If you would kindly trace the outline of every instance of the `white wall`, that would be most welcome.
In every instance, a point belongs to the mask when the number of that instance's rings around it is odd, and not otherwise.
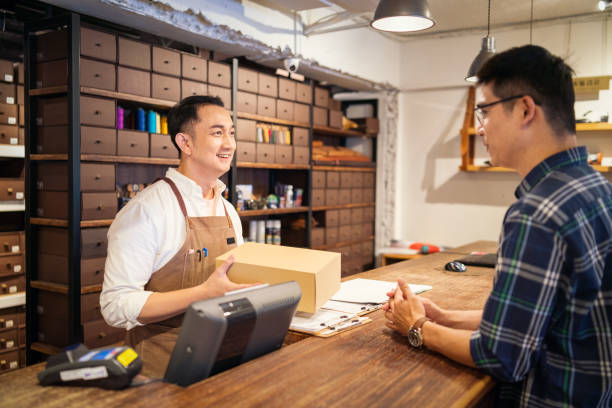
[[[471,62],[479,49],[482,35],[467,35],[451,38],[416,40],[403,44],[401,58],[401,81],[398,159],[396,223],[396,238],[454,246],[481,239],[497,240],[505,210],[514,200],[514,191],[521,179],[515,173],[467,173],[457,170],[460,163],[460,131],[465,110],[467,91],[463,79]],[[585,76],[609,74],[612,69],[612,22],[607,23],[607,41],[611,46],[608,51],[602,37],[605,27],[601,20],[570,24],[568,22],[534,28],[533,42],[565,58],[579,76]],[[524,45],[529,42],[529,29],[515,29],[494,34],[498,52],[514,46]],[[604,92],[607,103],[579,102],[576,107],[577,111],[585,111],[587,106],[612,110],[610,92]],[[476,155],[484,159],[486,153],[480,140]]]

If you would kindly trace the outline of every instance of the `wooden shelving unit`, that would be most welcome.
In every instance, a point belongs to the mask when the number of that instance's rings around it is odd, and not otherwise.
[[[360,132],[352,130],[347,130],[321,126],[314,126],[313,130],[315,133],[329,136],[346,137],[372,138],[376,138],[376,135],[370,135]]]
[[[242,112],[237,112],[237,117],[243,119],[248,119],[263,122],[274,124],[284,125],[291,126],[308,128],[311,127],[309,123],[291,121],[275,118],[269,117],[253,114]]]
[[[335,205],[325,206],[321,206],[313,207],[312,210],[313,212],[318,211],[320,211],[342,209],[365,208],[372,207],[376,206],[375,205],[375,203],[357,203],[353,204]]]
[[[313,165],[313,170],[331,171],[350,172],[376,172],[375,163],[370,163],[375,167],[359,167],[349,166],[337,165],[339,166],[333,165]]]
[[[273,209],[251,210],[246,210],[238,211],[239,216],[242,217],[265,216],[269,216],[286,214],[303,213],[307,213],[309,211],[309,207],[303,207],[287,208]]]
[[[64,294],[68,294],[69,286],[50,282],[33,280],[30,283],[32,287],[46,291]],[[89,286],[81,286],[81,294],[93,293],[100,292],[102,288],[102,285],[93,285]]]
[[[331,245],[325,245],[321,246],[313,247],[313,249],[320,250],[329,250],[352,245],[364,243],[374,239],[374,236],[371,236],[364,239],[362,239],[354,241],[345,242],[341,242]]]
[[[235,167],[241,168],[264,169],[290,170],[310,170],[311,165],[293,164],[281,164],[267,163],[245,162],[237,162]]]
[[[170,108],[176,104],[176,102],[152,98],[117,92],[81,86],[79,89],[81,94],[99,96],[143,104],[154,107]],[[57,86],[55,87],[32,89],[28,92],[30,96],[46,96],[60,94],[64,94],[68,92],[68,86]]]
[[[57,227],[68,227],[68,220],[47,218],[42,218],[32,217],[29,222],[34,225],[48,226]],[[83,220],[79,223],[81,228],[87,228],[102,227],[111,226],[113,219],[108,219],[106,220]]]

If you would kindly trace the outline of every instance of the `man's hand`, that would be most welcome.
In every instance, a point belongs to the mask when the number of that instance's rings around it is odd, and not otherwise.
[[[227,273],[235,259],[232,254],[224,263],[217,268],[205,282],[201,284],[206,294],[206,298],[221,296],[227,292],[245,288],[246,288],[257,284],[237,284],[229,280]]]
[[[403,335],[407,335],[410,328],[418,319],[426,315],[426,311],[421,299],[413,294],[409,286],[401,277],[398,281],[398,286],[393,296],[386,305],[383,306],[383,310],[385,310],[386,326],[397,331]]]

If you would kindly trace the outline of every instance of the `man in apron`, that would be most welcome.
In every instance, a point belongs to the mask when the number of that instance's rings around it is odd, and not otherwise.
[[[192,96],[182,100],[169,111],[168,118],[169,133],[180,154],[180,163],[177,169],[169,168],[165,177],[157,181],[133,198],[118,214],[108,232],[108,251],[103,288],[100,299],[102,314],[109,325],[127,328],[127,341],[140,355],[144,363],[142,374],[162,378],[178,335],[185,310],[193,302],[222,295],[227,292],[250,286],[235,284],[229,280],[226,273],[233,261],[233,257],[215,270],[215,257],[243,243],[241,222],[234,207],[221,196],[226,186],[217,178],[229,171],[236,146],[232,119],[219,98],[206,96]]]

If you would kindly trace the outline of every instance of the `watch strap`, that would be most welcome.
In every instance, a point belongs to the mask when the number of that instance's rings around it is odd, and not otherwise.
[[[420,318],[413,324],[412,328],[416,330],[420,330],[423,325],[426,321],[432,321],[431,319],[425,316],[424,316]]]

